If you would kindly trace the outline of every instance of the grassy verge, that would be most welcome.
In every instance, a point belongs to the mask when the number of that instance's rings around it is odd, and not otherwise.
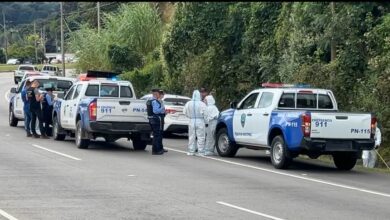
[[[0,72],[10,72],[16,70],[19,65],[12,65],[0,64]],[[76,68],[77,64],[78,63],[66,63],[65,66],[66,69],[72,69]],[[39,69],[42,69],[43,65],[44,64],[40,64],[36,65]],[[61,69],[62,68],[62,64],[52,64],[56,66],[57,66]]]

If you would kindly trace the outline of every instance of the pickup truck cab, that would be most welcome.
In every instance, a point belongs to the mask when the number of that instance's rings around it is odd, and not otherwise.
[[[308,86],[266,83],[263,88],[254,90],[245,96],[239,103],[233,102],[230,109],[221,112],[217,125],[216,136],[217,150],[220,156],[234,156],[240,147],[244,147],[252,149],[269,149],[272,163],[277,168],[287,168],[292,160],[300,154],[304,154],[313,159],[325,154],[332,155],[337,168],[348,171],[354,167],[363,150],[370,150],[374,148],[374,141],[376,118],[370,113],[354,113],[338,112],[337,103],[332,91],[324,89],[302,88]]]
[[[54,110],[53,113],[53,136],[55,140],[64,140],[66,135],[75,136],[77,148],[88,148],[91,139],[95,139],[102,136],[107,142],[113,142],[121,138],[125,138],[132,139],[134,150],[144,150],[150,141],[151,128],[148,122],[145,100],[137,100],[131,83],[127,81],[114,81],[105,79],[97,80],[79,81],[71,87],[63,99],[59,99],[53,103]]]
[[[57,76],[61,75],[62,72],[61,71],[57,66],[53,65],[44,65],[42,68],[41,73],[47,74],[51,76]]]
[[[17,69],[17,70],[14,71],[14,80],[15,84],[19,84],[17,83],[21,81],[26,72],[39,72],[39,70],[36,66],[32,65],[19,65]]]

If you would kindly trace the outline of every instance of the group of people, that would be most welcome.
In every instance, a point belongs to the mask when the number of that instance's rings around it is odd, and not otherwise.
[[[49,127],[52,122],[51,114],[53,106],[53,101],[54,97],[52,92],[54,88],[50,85],[44,85],[44,89],[46,90],[46,93],[40,93],[39,88],[40,84],[38,80],[31,81],[27,80],[23,89],[22,88],[21,97],[24,104],[23,110],[24,112],[24,119],[25,129],[28,137],[32,137],[45,139],[49,139],[50,131]],[[40,135],[39,136],[36,130],[36,121],[38,118],[39,124]]]
[[[184,107],[183,112],[190,120],[188,127],[188,134],[189,138],[188,149],[188,155],[198,155],[211,156],[216,154],[214,153],[215,147],[215,133],[219,111],[215,104],[215,100],[206,88],[201,88],[201,90],[194,90],[191,101],[187,102]],[[152,89],[152,98],[147,101],[147,110],[149,122],[153,132],[152,155],[161,155],[169,151],[163,148],[163,141],[162,143],[164,125],[165,111],[165,107],[162,100],[164,96],[164,91],[159,89]]]

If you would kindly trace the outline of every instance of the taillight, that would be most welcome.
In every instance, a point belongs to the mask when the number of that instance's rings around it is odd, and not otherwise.
[[[377,122],[377,118],[374,116],[372,116],[371,121],[371,138],[373,139],[375,137]]]
[[[175,114],[177,111],[173,109],[167,109],[165,110],[166,114]]]
[[[93,103],[92,101],[89,105],[89,119],[90,121],[94,121],[96,120],[97,112],[97,103],[95,100]]]
[[[302,117],[302,130],[304,137],[310,137],[311,123],[311,115],[307,113],[303,113],[305,114],[302,114],[301,119]]]

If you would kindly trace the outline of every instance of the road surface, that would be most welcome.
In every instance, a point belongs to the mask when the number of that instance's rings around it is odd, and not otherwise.
[[[0,219],[134,219],[323,219],[390,219],[390,174],[353,170],[349,172],[338,171],[331,165],[302,160],[295,161],[289,170],[277,170],[273,168],[268,157],[263,152],[241,149],[235,158],[207,157],[188,156],[185,154],[187,141],[185,137],[176,137],[164,140],[165,147],[170,151],[162,156],[152,155],[150,146],[144,151],[138,152],[132,150],[131,142],[120,140],[110,145],[101,140],[93,142],[88,150],[77,149],[72,138],[68,138],[64,141],[44,140],[25,137],[22,121],[16,128],[8,126],[8,92],[13,85],[12,73],[0,73],[0,92],[3,96],[0,107]]]

